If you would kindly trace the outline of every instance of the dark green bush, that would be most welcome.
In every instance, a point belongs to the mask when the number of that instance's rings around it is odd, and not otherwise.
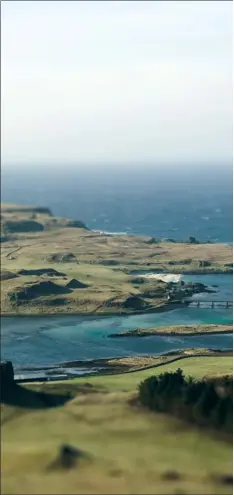
[[[174,373],[167,372],[156,376],[152,376],[143,381],[139,387],[139,398],[141,403],[146,406],[155,411],[164,412],[171,412],[179,415],[200,425],[208,425],[231,432],[233,423],[233,410],[232,387],[233,381],[232,377],[224,377],[219,383],[216,381],[196,381],[191,377],[185,378],[181,369],[179,369]]]

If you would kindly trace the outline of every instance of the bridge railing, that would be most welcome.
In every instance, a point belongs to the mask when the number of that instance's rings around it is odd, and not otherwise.
[[[199,307],[206,307],[208,306],[210,308],[220,307],[228,309],[233,307],[233,301],[229,300],[224,301],[219,300],[215,300],[211,301],[212,300],[190,299],[191,300],[186,299],[182,301],[185,304],[194,306]]]

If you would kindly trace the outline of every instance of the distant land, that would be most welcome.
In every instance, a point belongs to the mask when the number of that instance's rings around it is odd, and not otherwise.
[[[145,236],[121,235],[116,236],[89,230],[83,221],[54,217],[52,212],[48,207],[16,205],[3,203],[1,207],[1,270],[2,292],[2,314],[114,314],[124,314],[162,310],[168,306],[168,301],[180,303],[184,297],[197,292],[208,291],[204,285],[192,283],[188,284],[167,282],[160,280],[144,278],[133,273],[143,271],[173,274],[232,273],[233,269],[232,246],[225,244],[201,243],[192,236],[186,240],[179,242],[172,239],[157,239]]]

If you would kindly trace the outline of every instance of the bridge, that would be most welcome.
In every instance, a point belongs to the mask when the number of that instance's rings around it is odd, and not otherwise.
[[[214,309],[218,307],[221,308],[230,309],[228,308],[233,308],[233,301],[231,300],[222,301],[218,300],[199,300],[192,299],[190,300],[186,299],[188,300],[183,300],[183,303],[187,305],[190,305],[194,307],[201,308],[210,308]]]

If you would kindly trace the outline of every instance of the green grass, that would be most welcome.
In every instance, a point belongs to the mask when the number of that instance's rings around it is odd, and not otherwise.
[[[2,449],[2,491],[3,495],[23,493],[28,494],[117,494],[232,494],[232,486],[227,486],[216,481],[215,476],[232,474],[232,446],[220,439],[215,434],[195,428],[167,415],[153,413],[138,406],[134,401],[139,382],[151,374],[175,370],[179,367],[187,374],[200,378],[205,375],[232,374],[232,359],[228,357],[191,357],[158,368],[119,376],[102,376],[54,383],[27,385],[27,388],[63,393],[69,390],[74,393],[74,398],[61,407],[49,409],[33,410],[7,406],[3,406]],[[60,470],[47,472],[48,465],[56,458],[59,446],[64,443],[68,443],[83,450],[92,456],[91,460],[83,460],[68,472]],[[179,478],[173,481],[163,479],[166,472],[174,470]],[[87,382],[92,386],[88,392]]]
[[[191,357],[178,360],[172,363],[163,365],[156,368],[147,369],[142,371],[117,375],[101,376],[88,377],[84,379],[80,378],[66,381],[66,385],[70,383],[75,384],[88,383],[99,386],[100,384],[109,390],[122,391],[134,391],[142,380],[154,374],[156,375],[168,371],[175,371],[179,368],[181,368],[186,376],[192,376],[198,379],[205,377],[203,376],[225,375],[232,374],[233,366],[233,361],[232,357],[208,357]],[[45,386],[52,386],[49,384]]]

